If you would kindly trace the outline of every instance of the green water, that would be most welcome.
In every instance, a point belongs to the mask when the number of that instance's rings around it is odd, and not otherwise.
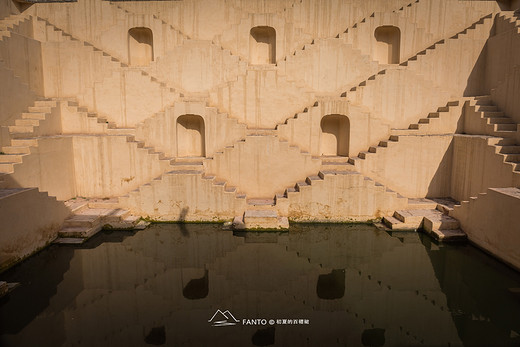
[[[1,280],[20,282],[21,286],[0,301],[0,346],[7,346],[314,346],[520,346],[520,275],[470,245],[445,246],[433,244],[428,237],[414,233],[389,234],[367,225],[295,225],[286,233],[235,233],[223,230],[219,225],[172,225],[162,224],[137,232],[102,232],[81,246],[52,246],[6,273],[0,275]]]

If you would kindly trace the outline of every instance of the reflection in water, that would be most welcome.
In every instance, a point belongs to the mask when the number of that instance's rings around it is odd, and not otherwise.
[[[317,285],[317,294],[319,298],[329,300],[340,299],[344,296],[345,290],[345,270],[343,269],[338,270],[334,269],[329,274],[319,275]]]
[[[383,329],[367,329],[363,331],[362,336],[362,342],[363,346],[376,347],[384,346],[385,344],[385,336],[384,338],[385,330]]]
[[[208,296],[209,290],[209,281],[208,270],[205,270],[203,278],[198,278],[190,280],[187,285],[183,289],[183,296],[188,299],[195,300],[202,299]]]
[[[254,334],[252,337],[252,342],[254,346],[267,346],[274,345],[275,341],[275,327],[268,327],[270,328],[262,329],[258,329]]]
[[[0,346],[136,346],[157,345],[180,346],[268,346],[392,346],[473,345],[514,346],[520,343],[520,299],[512,293],[520,286],[520,275],[502,265],[470,246],[438,246],[420,234],[402,233],[392,236],[371,226],[349,225],[294,225],[288,233],[243,233],[235,235],[217,225],[166,225],[162,224],[131,234],[123,232],[101,233],[81,247],[53,246],[2,276],[4,280],[22,282],[22,286],[0,302]],[[207,321],[219,310],[233,314],[240,322],[235,325],[213,326]],[[245,320],[273,319],[275,323],[241,324]],[[300,324],[306,318],[311,324]],[[285,323],[294,319],[298,324]]]
[[[146,344],[153,345],[164,345],[166,342],[166,337],[165,328],[163,325],[162,327],[152,328],[148,335],[146,336],[145,340]]]

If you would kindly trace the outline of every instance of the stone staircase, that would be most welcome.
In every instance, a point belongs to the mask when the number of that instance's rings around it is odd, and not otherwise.
[[[460,229],[460,225],[458,221],[448,215],[449,211],[453,209],[453,201],[446,205],[432,200],[429,202],[425,199],[420,203],[411,203],[408,209],[404,210],[398,210],[394,212],[393,216],[388,216],[383,218],[383,223],[393,231],[396,230],[422,231],[441,242],[464,241],[467,239],[467,235]]]
[[[248,66],[245,75],[238,75],[236,80],[225,83],[211,90],[209,94],[209,106],[215,107],[221,112],[229,114],[231,118],[235,118],[253,128],[275,128],[278,123],[283,122],[287,114],[294,114],[300,107],[294,105],[305,105],[315,99],[315,94],[309,87],[298,81],[293,81],[280,74],[277,68],[269,66]],[[262,120],[258,116],[259,111],[270,116]]]
[[[21,13],[23,14],[14,14],[7,17],[1,20],[0,21],[0,32],[13,32],[22,34],[27,33],[31,29],[30,25],[31,23],[31,19],[29,15]]]
[[[507,116],[495,105],[493,103],[490,95],[485,95],[471,98],[468,105],[479,118],[473,117],[471,119],[466,121],[466,128],[468,132],[473,133],[498,137],[511,138],[515,138],[518,131],[518,126],[511,118]],[[469,121],[474,124],[468,125]]]
[[[56,42],[73,46],[78,50],[82,51],[84,56],[91,56],[96,65],[89,77],[91,83],[83,86],[84,89],[81,95],[75,95],[79,102],[90,107],[97,109],[96,105],[102,101],[95,101],[96,89],[106,83],[111,79],[116,78],[121,74],[133,73],[137,71],[140,75],[140,82],[143,88],[149,86],[151,90],[157,90],[169,100],[173,101],[178,99],[183,95],[174,88],[152,76],[147,72],[141,69],[130,67],[125,63],[89,42],[81,40],[64,31],[48,21],[39,17],[34,17],[34,20],[45,28],[43,37],[41,33],[35,37],[45,42]],[[103,117],[113,118],[111,115],[107,114]],[[102,113],[99,109],[97,113]]]
[[[451,63],[453,68],[458,70],[459,62],[451,60],[446,60],[448,56],[445,52],[453,51],[455,52],[459,49],[464,49],[464,40],[471,42],[478,40],[484,43],[489,36],[489,32],[493,24],[493,15],[489,14],[484,16],[465,29],[446,39],[442,39],[403,62],[399,65],[405,66],[411,71],[413,71],[423,76],[425,80],[432,81],[436,87],[451,88],[445,84],[450,80],[450,73],[445,76],[440,76],[438,67],[442,66],[449,62]],[[465,87],[467,82],[463,81]],[[457,90],[456,94],[460,94]],[[460,70],[463,70],[461,65]]]
[[[1,152],[3,153],[0,157],[0,175],[4,175],[13,173],[16,165],[23,162],[23,157],[31,153],[30,147],[37,146],[37,141],[32,135],[41,122],[49,118],[53,108],[57,106],[56,100],[41,100],[35,102],[34,106],[29,107],[28,112],[22,113],[20,118],[15,120],[15,125],[9,126],[2,126],[3,130],[7,130],[10,139],[11,145],[2,147]]]
[[[114,229],[119,230],[144,228],[147,224],[140,221],[140,217],[131,215],[129,211],[115,207],[115,202],[110,200],[105,201],[95,201],[91,202],[81,198],[67,201],[66,204],[72,211],[72,215],[65,220],[63,227],[58,233],[58,238],[53,242],[60,244],[78,244],[82,243],[103,229]]]
[[[520,19],[513,13],[516,11],[502,11],[497,15],[497,19],[501,19],[503,21],[502,22],[498,24],[501,26],[500,31],[515,30],[519,35],[520,33]]]
[[[175,127],[174,120],[176,115],[191,114],[197,114],[204,118],[205,122],[205,129],[208,134],[219,134],[206,142],[206,157],[213,157],[214,150],[223,148],[243,139],[247,128],[246,124],[239,122],[239,120],[231,117],[226,113],[222,113],[215,107],[209,106],[206,93],[203,95],[195,96],[191,94],[187,94],[182,97],[180,101],[176,101],[164,111],[157,113],[153,116],[136,125],[135,133],[138,140],[143,142],[172,157],[177,154],[177,149],[174,144],[177,142],[176,137],[176,133],[171,129]]]
[[[7,135],[10,140],[11,145],[1,147],[2,154],[0,157],[0,174],[9,174],[14,172],[14,166],[23,162],[23,157],[31,153],[30,147],[38,147],[37,137],[58,135],[66,133],[71,134],[75,133],[79,134],[87,132],[69,132],[61,130],[61,120],[59,114],[52,114],[59,112],[60,104],[64,102],[72,113],[77,113],[79,118],[83,120],[89,134],[93,133],[110,135],[131,134],[134,129],[117,128],[114,123],[109,122],[106,118],[100,117],[97,113],[88,111],[88,108],[81,106],[72,98],[42,98],[39,100],[35,101],[34,105],[28,108],[27,112],[22,113],[20,117],[15,120],[14,125],[6,126],[2,126],[3,133]]]
[[[442,127],[439,123],[451,121],[451,123],[456,123],[449,129],[444,129],[439,134],[454,133],[456,129],[457,118],[450,120],[450,112],[456,110],[461,111],[463,104],[461,100],[447,102],[446,106],[438,108],[436,112],[429,113],[427,117],[419,119],[418,123],[410,124],[408,129],[392,129],[390,137],[386,140],[380,141],[378,145],[369,147],[368,151],[362,151],[357,156],[348,158],[348,163],[354,166],[358,170],[363,171],[365,165],[364,161],[369,160],[376,160],[389,149],[399,141],[400,136],[418,135],[425,134],[435,134],[437,130]]]

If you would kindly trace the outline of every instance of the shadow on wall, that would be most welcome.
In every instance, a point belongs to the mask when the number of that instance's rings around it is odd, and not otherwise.
[[[444,198],[450,196],[451,180],[452,160],[453,156],[454,140],[452,138],[450,143],[439,164],[429,184],[426,197],[429,198]],[[462,122],[462,116],[459,120],[459,126]]]
[[[488,46],[487,42],[486,42],[468,78],[466,87],[464,91],[463,96],[473,96],[486,95],[491,92],[486,88],[486,68],[487,58],[486,58]],[[489,35],[491,35],[494,31],[495,24],[494,23]]]

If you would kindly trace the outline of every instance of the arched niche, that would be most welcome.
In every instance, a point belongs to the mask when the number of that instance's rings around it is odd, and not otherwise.
[[[188,114],[178,117],[177,122],[177,153],[179,157],[205,157],[205,126],[203,118],[201,116]]]
[[[153,34],[151,29],[144,27],[136,27],[128,30],[128,49],[129,61],[130,65],[135,66],[144,66],[149,65],[150,62],[153,61]]]
[[[321,140],[320,147],[321,155],[330,156],[349,156],[350,128],[350,123],[347,116],[335,114],[336,115],[328,115],[322,118],[321,123]]]
[[[376,40],[376,44],[375,57],[381,64],[400,64],[400,49],[401,33],[399,28],[394,26],[381,26],[375,29],[374,35]]]
[[[274,28],[267,26],[259,26],[253,27],[250,31],[250,60],[251,64],[276,64],[276,32]]]

